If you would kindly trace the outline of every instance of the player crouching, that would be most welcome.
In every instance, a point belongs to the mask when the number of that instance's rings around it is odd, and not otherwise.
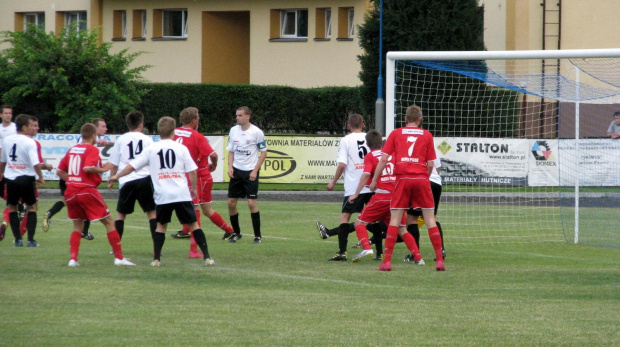
[[[107,236],[115,257],[114,264],[118,266],[133,266],[136,265],[123,257],[121,242],[118,232],[114,228],[114,223],[107,205],[97,188],[102,181],[101,174],[110,170],[111,164],[107,163],[102,166],[99,150],[94,146],[96,142],[96,127],[88,122],[81,127],[82,142],[72,147],[62,159],[57,170],[57,175],[66,182],[67,187],[64,194],[67,207],[68,218],[73,220],[74,228],[70,238],[70,260],[68,264],[71,267],[79,266],[78,255],[85,220],[91,221],[100,220],[107,230]]]

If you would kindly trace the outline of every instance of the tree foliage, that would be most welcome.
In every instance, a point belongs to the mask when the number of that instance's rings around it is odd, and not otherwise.
[[[384,0],[383,13],[384,19],[383,31],[384,63],[381,69],[385,72],[385,54],[390,51],[449,51],[484,50],[483,31],[483,8],[478,4],[478,0],[415,0]],[[379,64],[379,0],[373,0],[373,7],[366,16],[364,23],[360,26],[358,32],[361,46],[364,51],[363,55],[358,56],[361,64],[361,70],[359,76],[363,84],[362,89],[362,99],[364,103],[364,112],[371,113],[377,96],[377,83]]]
[[[38,117],[42,131],[79,131],[81,125],[95,118],[111,119],[107,122],[112,131],[121,131],[125,128],[123,115],[136,106],[146,91],[140,81],[140,75],[148,66],[131,67],[131,63],[142,53],[129,53],[125,50],[115,54],[110,53],[111,43],[98,44],[99,30],[79,31],[76,26],[66,28],[58,35],[51,32],[47,34],[35,26],[29,26],[28,30],[17,32],[2,32],[3,43],[8,43],[9,47],[0,53],[0,73],[2,102],[13,105],[17,113],[28,113]]]

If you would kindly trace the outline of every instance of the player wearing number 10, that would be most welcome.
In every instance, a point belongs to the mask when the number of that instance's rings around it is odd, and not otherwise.
[[[209,266],[215,264],[209,255],[205,235],[198,225],[192,200],[197,196],[197,189],[196,185],[197,177],[196,171],[197,167],[186,146],[173,141],[176,122],[172,117],[162,117],[158,122],[158,130],[161,140],[144,149],[143,153],[130,162],[120,173],[110,177],[110,181],[115,181],[135,170],[138,170],[148,165],[150,174],[154,187],[154,197],[156,205],[156,213],[157,227],[153,237],[154,245],[154,258],[151,266],[160,266],[160,259],[168,223],[171,221],[172,213],[176,212],[180,224],[187,224],[203,254],[205,265]],[[191,182],[189,190],[187,176]]]
[[[109,162],[102,166],[99,150],[95,147],[96,139],[96,127],[88,122],[81,127],[82,142],[70,148],[66,155],[62,159],[57,170],[57,175],[66,182],[67,187],[64,194],[67,207],[68,218],[72,220],[74,228],[70,238],[70,260],[68,266],[73,267],[79,266],[78,257],[79,248],[85,221],[91,221],[100,220],[106,228],[108,240],[115,256],[114,264],[118,266],[131,266],[135,265],[123,257],[120,236],[114,228],[114,224],[107,205],[97,188],[102,181],[101,174],[108,171],[111,165]]]
[[[153,197],[153,187],[148,167],[143,168],[135,171],[119,180],[120,189],[117,207],[117,216],[115,222],[115,227],[122,239],[124,228],[124,222],[127,214],[133,214],[136,201],[140,204],[142,210],[146,213],[152,237],[156,227],[156,222],[155,203]],[[110,176],[116,175],[117,170],[123,170],[128,164],[132,160],[142,153],[144,149],[153,144],[152,138],[142,133],[144,122],[144,115],[139,111],[133,111],[126,115],[126,121],[129,131],[118,138],[115,143],[110,154],[109,161],[112,165],[110,172]],[[108,188],[111,188],[112,183],[108,181]]]

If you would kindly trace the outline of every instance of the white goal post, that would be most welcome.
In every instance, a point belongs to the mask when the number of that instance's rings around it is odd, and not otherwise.
[[[388,52],[386,62],[386,136],[394,129],[403,125],[404,110],[413,103],[422,107],[424,118],[423,126],[434,134],[438,156],[442,159],[444,186],[438,217],[442,224],[447,242],[470,244],[512,242],[562,241],[620,248],[620,223],[617,216],[620,205],[620,140],[609,136],[606,131],[612,127],[614,113],[620,112],[620,49],[594,49],[590,50],[476,51],[450,52]]]

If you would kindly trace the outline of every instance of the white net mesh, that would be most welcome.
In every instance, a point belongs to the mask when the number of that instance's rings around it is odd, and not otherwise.
[[[620,110],[620,58],[576,58],[457,60],[440,59],[420,60],[413,58],[394,61],[394,70],[386,72],[394,77],[394,91],[388,86],[388,115],[386,121],[388,130],[402,126],[405,109],[414,103],[422,108],[424,116],[423,126],[434,134],[438,156],[442,159],[443,193],[438,214],[447,242],[455,244],[469,244],[513,242],[574,242],[620,248],[620,221],[618,214],[620,203],[620,140],[611,139],[607,134],[615,112]],[[391,104],[394,111],[390,116]]]

